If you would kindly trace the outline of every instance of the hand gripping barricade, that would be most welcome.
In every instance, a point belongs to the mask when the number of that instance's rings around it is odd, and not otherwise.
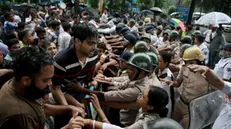
[[[215,121],[219,115],[225,104],[225,94],[218,90],[213,92],[212,92],[199,97],[194,99],[190,101],[189,110],[190,114],[190,118],[189,129],[201,129],[215,122]]]
[[[88,115],[88,117],[94,120],[98,119],[97,118],[97,113],[94,108],[91,102],[85,106],[87,115]],[[94,86],[90,86],[89,90],[93,90],[92,91],[96,88]],[[87,99],[90,98],[90,97],[91,96],[87,95],[83,98]]]

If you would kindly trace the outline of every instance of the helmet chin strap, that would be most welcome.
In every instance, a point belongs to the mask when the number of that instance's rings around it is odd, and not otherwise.
[[[137,68],[137,72],[135,76],[134,80],[138,80],[138,78],[141,72],[141,70]]]

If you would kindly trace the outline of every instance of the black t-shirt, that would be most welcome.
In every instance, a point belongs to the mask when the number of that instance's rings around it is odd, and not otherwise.
[[[53,79],[53,84],[58,85],[66,85],[70,82],[78,82],[87,84],[89,80],[88,80],[90,76],[93,72],[96,64],[97,63],[98,51],[95,51],[92,57],[87,57],[85,65],[84,65],[81,63],[79,61],[76,55],[75,50],[73,45],[71,48],[68,48],[61,51],[56,54],[54,58],[55,60],[54,64],[55,68],[55,73]]]

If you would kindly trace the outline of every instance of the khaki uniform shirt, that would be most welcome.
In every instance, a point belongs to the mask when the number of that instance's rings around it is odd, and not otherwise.
[[[11,80],[7,82],[6,82],[0,91],[0,129],[44,129],[45,121],[45,117],[43,109],[43,100],[38,101],[32,100],[27,99],[26,97],[14,91],[9,85],[11,85]]]
[[[143,126],[147,121],[159,119],[161,117],[156,113],[151,113],[143,112],[142,109],[140,109],[138,114],[136,118],[136,122],[127,128],[130,129],[143,129]]]
[[[141,92],[142,93],[145,88],[148,88],[148,79],[147,77],[143,78],[143,79],[130,82],[129,82],[120,88],[119,90],[115,91],[111,91],[104,93],[104,97],[106,102],[120,102],[131,103],[133,106],[137,99],[137,98]],[[135,109],[121,109],[120,114],[120,120],[123,125],[128,126],[129,126],[135,122],[135,119],[137,114],[140,107],[137,105],[135,106],[138,106],[133,108]]]
[[[174,42],[169,42],[169,46],[167,47],[169,47],[173,50],[179,47],[180,45],[181,44],[177,41],[172,41]]]
[[[182,85],[182,97],[186,102],[190,102],[191,100],[204,94],[209,92],[210,88],[211,88],[210,85],[200,73],[195,73],[191,71],[184,65],[181,69],[179,74],[178,77],[183,78]]]

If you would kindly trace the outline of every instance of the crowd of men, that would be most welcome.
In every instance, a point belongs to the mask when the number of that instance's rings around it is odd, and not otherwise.
[[[70,14],[68,10],[45,7],[39,11],[29,6],[25,13],[18,13],[13,9],[7,10],[2,17],[0,24],[0,81],[1,85],[0,96],[0,129],[75,129],[81,128],[104,129],[141,129],[149,128],[188,129],[190,122],[189,104],[194,99],[218,89],[230,96],[231,88],[231,45],[225,39],[222,26],[211,24],[207,31],[202,32],[191,25],[186,25],[185,33],[181,27],[174,27],[168,22],[159,22],[147,17],[137,19],[131,15],[122,18],[119,13],[110,14],[106,9],[100,18],[95,18],[84,12],[80,15]],[[97,111],[97,117],[93,118],[88,109]],[[214,129],[222,128],[215,122]],[[90,101],[93,108],[89,108]]]

